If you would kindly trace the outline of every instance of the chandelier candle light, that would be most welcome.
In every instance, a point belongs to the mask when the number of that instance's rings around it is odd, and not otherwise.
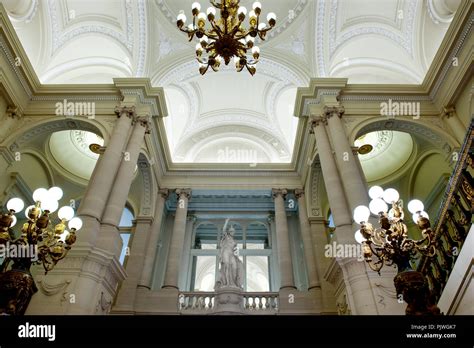
[[[355,208],[353,215],[354,221],[360,225],[360,230],[356,231],[355,236],[356,241],[361,244],[364,258],[372,270],[379,272],[385,264],[397,266],[398,273],[394,279],[395,286],[400,299],[408,303],[406,314],[439,314],[439,308],[432,303],[431,296],[427,282],[423,274],[412,269],[410,262],[418,254],[422,254],[432,258],[435,254],[435,242],[428,215],[424,210],[424,206],[422,202],[416,199],[409,202],[407,206],[415,223],[421,231],[422,239],[416,240],[408,238],[408,230],[404,220],[405,216],[399,194],[395,189],[391,188],[384,190],[378,186],[374,186],[369,189],[370,202],[369,207],[361,205]],[[368,222],[371,213],[378,216],[380,228],[376,228]]]
[[[11,314],[24,314],[31,297],[37,290],[30,270],[31,264],[42,264],[46,274],[53,269],[58,262],[65,257],[76,240],[76,232],[82,228],[82,220],[74,215],[74,209],[69,206],[64,206],[58,210],[60,200],[64,194],[60,187],[53,187],[48,190],[44,188],[40,188],[34,191],[32,197],[35,203],[25,209],[25,215],[27,222],[23,224],[20,235],[17,237],[12,229],[17,223],[16,214],[22,211],[25,203],[19,198],[12,198],[7,203],[7,213],[0,215],[0,245],[5,251],[5,246],[17,250],[15,254],[5,256],[0,268],[0,313]],[[59,222],[50,229],[51,216],[57,209]],[[20,250],[34,250],[34,255],[24,255]]]
[[[244,28],[243,23],[247,15],[247,10],[244,6],[240,6],[240,0],[224,0],[220,3],[210,0],[212,7],[207,8],[207,17],[204,12],[200,12],[202,6],[197,2],[192,3],[192,13],[193,19],[192,23],[186,26],[186,17],[182,10],[177,17],[177,25],[180,30],[188,34],[189,42],[196,36],[200,40],[196,47],[196,55],[200,66],[199,71],[203,76],[208,70],[210,66],[213,71],[218,71],[223,60],[227,66],[232,59],[238,72],[246,68],[252,76],[256,71],[255,65],[259,62],[260,51],[259,47],[254,45],[257,36],[264,41],[268,31],[276,25],[276,15],[271,12],[267,15],[268,24],[261,22],[260,18],[262,7],[260,2],[253,3],[252,10],[248,12],[249,22],[249,29]],[[220,11],[220,19],[216,19],[216,9]],[[211,28],[205,29],[208,20]]]

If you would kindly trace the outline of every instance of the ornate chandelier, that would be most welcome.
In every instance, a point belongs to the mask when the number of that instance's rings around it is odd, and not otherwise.
[[[211,66],[213,71],[218,71],[223,59],[227,66],[233,58],[236,69],[240,73],[245,67],[253,76],[256,71],[255,65],[259,62],[260,51],[259,47],[254,45],[257,35],[261,40],[265,40],[266,34],[276,25],[276,15],[271,11],[267,16],[268,25],[259,21],[262,7],[261,2],[255,2],[249,14],[249,27],[247,30],[243,25],[248,9],[239,5],[241,0],[222,0],[221,4],[211,0],[210,2],[214,7],[207,8],[207,15],[200,11],[201,5],[195,1],[192,5],[193,22],[185,27],[186,17],[182,10],[177,17],[177,25],[180,30],[188,34],[189,42],[196,36],[200,41],[196,46],[196,56],[200,65],[199,71],[203,76]],[[216,9],[220,10],[220,19],[216,19]],[[210,24],[211,28],[206,30],[206,19]],[[247,56],[248,51],[252,52],[251,56]],[[202,57],[205,51],[206,57]]]
[[[368,207],[362,205],[355,208],[353,216],[355,222],[360,224],[360,230],[356,231],[355,236],[356,241],[361,244],[364,258],[371,269],[379,273],[384,265],[396,265],[398,270],[394,283],[399,300],[409,303],[405,314],[416,315],[436,315],[440,313],[439,309],[432,301],[430,290],[423,273],[415,271],[409,263],[419,254],[434,257],[436,249],[436,242],[428,215],[424,210],[424,204],[419,200],[415,199],[410,201],[407,206],[412,216],[413,221],[421,231],[422,239],[416,240],[408,238],[408,229],[405,223],[405,215],[398,191],[392,188],[384,190],[378,186],[373,186],[369,191],[369,195],[372,199]],[[368,221],[371,214],[378,215],[380,227],[376,228]]]
[[[78,217],[74,217],[74,209],[69,206],[64,206],[59,209],[57,215],[59,219],[55,225],[50,224],[54,220],[51,215],[59,208],[58,201],[63,197],[63,190],[58,187],[53,187],[48,190],[40,188],[33,192],[33,199],[35,204],[25,208],[25,216],[27,220],[19,231],[19,233],[15,233],[12,228],[16,225],[17,221],[15,214],[20,213],[24,207],[24,202],[19,198],[12,198],[7,203],[7,213],[0,215],[0,249],[5,257],[0,266],[0,314],[23,315],[32,296],[37,290],[29,268],[34,264],[42,264],[46,274],[54,268],[56,264],[66,256],[76,240],[76,232],[82,228],[82,220]]]

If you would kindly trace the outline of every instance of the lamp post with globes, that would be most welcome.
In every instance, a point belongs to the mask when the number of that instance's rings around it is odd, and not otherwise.
[[[0,255],[3,259],[0,269],[0,313],[15,315],[23,315],[32,296],[37,290],[30,268],[32,264],[42,264],[46,275],[60,260],[65,257],[76,240],[76,232],[83,226],[80,218],[74,216],[74,209],[69,206],[63,206],[58,210],[59,205],[58,201],[63,197],[63,191],[58,187],[53,187],[48,190],[44,188],[39,188],[33,192],[34,205],[29,206],[24,210],[27,222],[23,224],[20,235],[16,236],[12,228],[16,225],[17,219],[16,215],[24,209],[24,202],[19,198],[12,198],[7,203],[7,213],[0,215]],[[52,215],[57,209],[59,221],[51,228]]]
[[[410,263],[419,253],[431,257],[435,255],[435,242],[428,215],[424,210],[424,206],[422,202],[416,199],[409,202],[407,207],[412,215],[413,220],[421,231],[422,236],[421,240],[408,239],[408,231],[405,221],[405,215],[399,194],[395,189],[391,188],[384,190],[378,186],[374,186],[369,189],[370,202],[369,207],[362,205],[355,208],[353,214],[354,221],[360,225],[360,229],[355,234],[356,241],[361,244],[364,258],[371,269],[379,273],[384,265],[396,265],[398,272],[394,280],[397,296],[408,303],[406,314],[413,315],[435,315],[440,314],[439,308],[433,303],[427,282],[423,274],[414,270]],[[378,216],[379,227],[375,227],[368,221],[371,213]]]

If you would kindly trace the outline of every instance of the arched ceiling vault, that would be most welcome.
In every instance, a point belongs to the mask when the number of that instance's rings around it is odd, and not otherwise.
[[[291,162],[297,120],[293,116],[293,107],[297,87],[307,86],[310,77],[347,77],[350,83],[421,84],[461,0],[262,0],[264,17],[271,10],[278,15],[277,25],[270,33],[267,41],[260,43],[262,60],[257,67],[257,75],[252,78],[245,72],[238,74],[230,69],[200,77],[194,57],[194,45],[175,27],[175,17],[182,8],[190,18],[190,0],[184,0],[37,0],[2,0],[4,5],[41,81],[45,83],[112,83],[113,77],[149,77],[153,85],[164,87],[170,114],[165,123],[170,151],[175,162],[213,158],[199,153],[197,146],[208,148],[211,143],[220,146],[259,151],[266,160],[278,162]],[[250,7],[253,0],[241,0],[242,5]],[[235,141],[231,143],[224,142],[230,135]],[[207,0],[202,0],[203,9],[208,7]],[[255,135],[268,134],[256,141]],[[202,138],[202,134],[213,135],[208,139]],[[200,142],[190,141],[200,135]],[[192,153],[196,155],[193,159],[185,153]]]

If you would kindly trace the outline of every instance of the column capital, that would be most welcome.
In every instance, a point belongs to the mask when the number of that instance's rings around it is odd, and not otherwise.
[[[150,126],[150,120],[149,116],[139,116],[135,115],[133,118],[133,124],[137,123],[142,126],[145,127],[145,134],[150,134],[151,131]]]
[[[325,106],[323,110],[323,113],[326,118],[329,119],[333,116],[336,115],[340,118],[342,117],[345,112],[345,108],[342,106]]]
[[[309,118],[310,128],[310,134],[314,134],[314,128],[320,125],[321,124],[327,125],[327,118],[323,116],[314,116]]]
[[[19,119],[22,118],[23,115],[19,108],[11,105],[6,107],[6,116],[9,118],[15,119]]]
[[[285,189],[272,189],[272,197],[275,198],[280,195],[281,195],[283,199],[285,199],[287,194],[287,190]]]
[[[180,199],[182,197],[187,197],[185,198],[190,199],[192,190],[189,188],[187,189],[176,189],[175,191],[177,195],[178,199]]]
[[[296,198],[298,199],[304,197],[305,193],[304,189],[295,189],[294,193]]]
[[[132,119],[133,120],[136,116],[136,110],[135,106],[129,106],[131,107],[125,106],[116,106],[114,110],[114,111],[118,118],[119,118],[123,115]]]
[[[158,190],[158,194],[166,200],[169,196],[169,190],[165,188],[163,188]]]

